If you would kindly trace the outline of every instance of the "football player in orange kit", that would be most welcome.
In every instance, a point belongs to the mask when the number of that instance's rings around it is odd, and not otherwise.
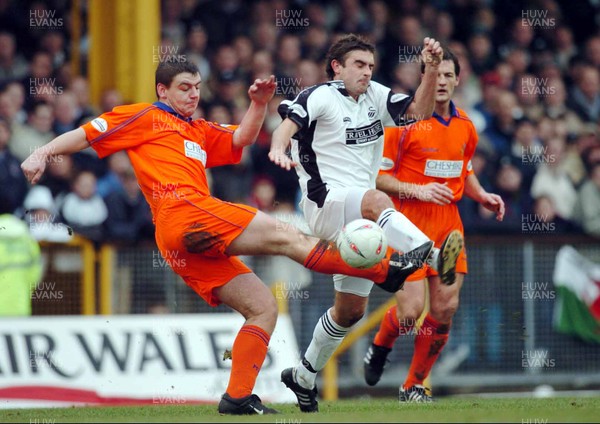
[[[498,195],[486,192],[481,186],[471,167],[471,159],[475,151],[478,139],[474,125],[463,110],[457,108],[450,99],[459,81],[460,66],[456,57],[446,49],[438,71],[435,110],[431,118],[401,127],[385,128],[385,144],[381,170],[376,182],[377,188],[389,194],[397,208],[439,246],[452,230],[464,231],[456,203],[465,194],[496,214],[496,219],[502,221],[504,213],[504,203]],[[447,285],[442,283],[436,271],[427,265],[408,277],[404,289],[396,293],[397,305],[387,311],[372,344],[365,357],[364,369],[366,382],[374,386],[380,379],[389,353],[400,334],[410,334],[424,307],[426,278],[429,284],[430,308],[415,338],[415,349],[406,381],[400,388],[400,402],[431,402],[431,394],[422,384],[447,341],[452,318],[458,306],[459,294],[467,268],[467,255],[462,249],[457,262],[454,284]]]
[[[20,166],[31,184],[38,183],[50,156],[74,153],[91,146],[101,158],[121,150],[127,152],[144,195],[151,208],[156,228],[156,242],[163,256],[186,259],[173,264],[174,271],[210,305],[226,304],[247,318],[234,341],[232,352],[232,368],[228,387],[219,404],[218,411],[225,414],[260,414],[277,412],[263,405],[259,397],[252,393],[256,379],[265,358],[270,338],[276,324],[277,304],[271,292],[235,255],[285,255],[314,271],[331,274],[342,273],[372,279],[385,290],[395,292],[416,268],[397,254],[368,269],[355,269],[344,263],[333,243],[306,236],[288,226],[278,226],[275,219],[249,206],[224,202],[210,195],[206,175],[206,168],[240,162],[243,147],[253,144],[265,118],[267,104],[273,96],[276,86],[274,77],[255,81],[248,91],[251,103],[239,126],[228,126],[191,118],[198,105],[201,79],[197,66],[189,61],[172,60],[160,63],[155,73],[158,102],[119,106],[74,130],[63,134],[29,156]]]

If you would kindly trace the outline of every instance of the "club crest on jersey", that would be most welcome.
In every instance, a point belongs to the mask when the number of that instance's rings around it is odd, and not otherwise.
[[[371,120],[372,119],[374,118],[376,113],[376,109],[372,106],[370,106],[368,110],[368,116]]]
[[[204,166],[206,165],[206,160],[207,156],[206,153],[198,143],[188,140],[184,140],[184,146],[185,156],[201,161]]]
[[[358,145],[372,142],[377,140],[384,135],[383,125],[379,119],[378,121],[374,122],[369,125],[357,128],[346,128],[346,145]]]

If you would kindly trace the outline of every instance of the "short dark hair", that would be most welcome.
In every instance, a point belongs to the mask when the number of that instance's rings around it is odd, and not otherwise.
[[[442,60],[448,60],[454,62],[455,74],[458,77],[460,74],[460,65],[459,61],[457,57],[452,51],[447,48],[443,48],[443,56]],[[425,63],[421,61],[421,73],[425,73]]]
[[[165,60],[160,62],[155,73],[155,91],[158,98],[158,92],[156,88],[159,83],[164,85],[169,88],[173,80],[178,74],[185,73],[189,73],[195,75],[200,73],[197,65],[193,62],[182,59],[169,57]]]
[[[329,49],[326,60],[327,61],[326,70],[327,74],[330,79],[334,79],[335,73],[331,65],[331,61],[335,60],[343,64],[348,53],[355,50],[360,50],[375,53],[375,46],[360,36],[353,34],[348,34],[340,39],[334,44]]]

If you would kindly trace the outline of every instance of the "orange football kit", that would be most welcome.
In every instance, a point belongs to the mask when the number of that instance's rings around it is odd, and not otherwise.
[[[225,250],[234,239],[241,234],[256,214],[256,208],[222,201],[210,195],[206,174],[207,168],[240,162],[242,149],[233,147],[233,134],[237,126],[226,126],[201,120],[186,119],[178,116],[164,104],[158,102],[154,104],[142,103],[117,107],[82,126],[91,147],[103,158],[120,150],[126,150],[130,159],[142,191],[151,208],[156,229],[156,242],[163,256],[188,285],[212,306],[219,305],[219,301],[213,294],[213,290],[225,284],[237,275],[252,272],[239,258],[226,256]]]
[[[444,206],[418,200],[415,192],[391,197],[397,210],[401,212],[429,237],[439,249],[449,233],[456,228],[465,234],[456,203],[462,197],[466,178],[472,171],[470,161],[475,151],[478,139],[474,126],[464,111],[451,104],[451,115],[447,121],[436,114],[427,120],[417,122],[404,127],[395,127],[385,128],[384,151],[380,174],[391,175],[401,182],[416,184],[420,186],[433,182],[446,183],[454,195],[452,203]],[[409,275],[406,281],[416,281],[438,274],[432,267],[426,266]],[[467,273],[467,256],[464,248],[458,258],[456,272]]]

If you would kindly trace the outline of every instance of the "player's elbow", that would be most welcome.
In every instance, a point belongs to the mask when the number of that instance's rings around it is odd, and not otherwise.
[[[233,140],[233,145],[237,148],[241,148],[249,146],[255,143],[257,137],[250,137],[241,133],[237,131],[234,133]]]

